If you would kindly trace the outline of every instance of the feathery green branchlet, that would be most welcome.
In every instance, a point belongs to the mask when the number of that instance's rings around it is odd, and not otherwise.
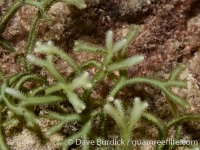
[[[136,25],[132,25],[128,33],[125,38],[126,38],[127,42],[127,43],[120,52],[120,57],[122,58],[126,58],[126,54],[128,49],[128,47],[133,41],[136,37],[138,33],[138,29],[139,30],[137,26]]]
[[[8,83],[7,79],[6,82],[5,80],[1,87],[1,93],[3,100],[3,101],[9,109],[15,113],[16,115],[23,116],[27,122],[28,127],[29,126],[32,126],[33,128],[34,125],[39,123],[39,121],[34,114],[34,113],[31,112],[26,108],[22,106],[19,106],[13,103],[7,95],[8,94],[6,94],[8,90],[7,85],[8,87],[7,83],[8,85],[7,81]]]
[[[98,54],[105,54],[108,52],[105,50],[106,49],[100,46],[94,45],[87,43],[85,43],[80,41],[76,41],[74,45],[75,45],[74,50],[75,51],[77,52],[81,51],[85,51]]]
[[[29,5],[34,7],[38,9],[38,11],[36,15],[34,20],[33,20],[29,35],[28,39],[28,43],[26,47],[26,55],[28,55],[30,53],[34,46],[37,35],[36,35],[39,29],[39,26],[42,19],[46,19],[48,23],[50,21],[48,13],[48,11],[53,4],[57,2],[63,2],[67,4],[75,5],[77,8],[82,9],[86,8],[86,3],[85,5],[84,0],[43,0],[39,1],[31,0],[16,0],[9,10],[4,14],[0,20],[0,43],[7,49],[11,52],[15,51],[14,50],[14,48],[3,38],[2,34],[5,30],[9,21],[15,14],[20,7],[25,5]],[[26,68],[29,72],[30,70],[29,66],[30,67],[26,62]]]
[[[139,98],[135,98],[135,103],[133,108],[132,109],[132,113],[131,111],[130,116],[128,120],[126,118],[123,106],[121,101],[119,100],[115,100],[114,102],[115,108],[110,104],[109,103],[104,106],[104,109],[105,113],[112,117],[116,122],[120,129],[121,135],[122,138],[125,144],[125,146],[123,146],[123,149],[128,150],[131,148],[131,143],[128,142],[131,140],[132,134],[131,134],[133,129],[136,125],[140,117],[143,113],[147,107],[148,105],[146,102],[142,103]]]
[[[16,98],[20,100],[19,105],[20,106],[25,106],[39,104],[43,104],[55,102],[60,101],[64,99],[64,97],[54,95],[50,96],[50,95],[40,97],[36,97],[35,95],[35,97],[29,96],[23,94],[19,91],[11,88],[6,88],[6,92]]]
[[[184,65],[181,65],[174,69],[172,76],[167,80],[162,80],[150,78],[142,77],[135,77],[131,79],[123,78],[120,79],[117,85],[117,86],[114,87],[110,93],[110,95],[114,97],[119,91],[121,89],[125,86],[129,84],[143,83],[148,84],[162,90],[165,94],[168,99],[173,102],[178,104],[184,108],[189,108],[189,105],[187,101],[186,101],[178,95],[169,90],[171,89],[169,88],[175,87],[179,87],[186,88],[187,84],[186,81],[184,81],[174,78],[176,77],[182,72],[185,67]]]
[[[36,45],[35,52],[40,53],[44,53],[47,55],[47,59],[45,60],[39,59],[34,56],[35,55],[30,54],[27,56],[27,60],[30,62],[42,67],[46,68],[57,80],[58,82],[57,84],[45,89],[45,93],[48,94],[50,94],[61,90],[65,93],[68,98],[68,99],[73,106],[77,113],[81,113],[86,107],[84,103],[84,102],[81,101],[77,94],[74,93],[74,90],[80,87],[82,87],[86,89],[88,89],[92,87],[91,81],[90,81],[88,72],[85,72],[80,76],[76,78],[70,83],[68,83],[66,79],[61,75],[55,67],[52,61],[53,61],[53,55],[58,55],[62,58],[69,63],[69,65],[73,66],[73,67],[75,71],[79,70],[78,66],[73,59],[68,56],[61,51],[61,50],[57,48],[50,42],[46,43],[48,44],[41,45],[43,44],[38,42]],[[58,96],[57,100],[56,98],[53,98],[57,101],[59,98]],[[50,103],[50,98],[49,101]]]
[[[75,42],[74,52],[83,51],[90,52],[100,54],[104,56],[104,60],[100,68],[100,66],[99,62],[95,61],[92,61],[93,65],[94,66],[98,66],[99,70],[96,74],[94,78],[93,77],[93,82],[99,82],[105,77],[107,73],[110,73],[115,70],[125,70],[129,67],[133,66],[143,61],[144,57],[145,56],[139,55],[126,59],[119,58],[119,61],[117,62],[113,62],[114,55],[117,53],[120,53],[120,49],[121,50],[125,47],[126,47],[132,42],[130,42],[132,38],[133,41],[133,37],[131,37],[132,34],[130,35],[128,43],[127,44],[127,39],[123,39],[118,41],[114,44],[114,36],[112,31],[108,31],[106,34],[105,43],[105,48],[104,48],[100,46],[96,46],[88,43],[80,42]]]
[[[20,0],[16,0],[13,5],[12,5],[10,9],[8,9],[8,11],[4,14],[0,20],[0,34],[2,34],[6,28],[8,23],[10,20],[12,18],[19,8],[20,6],[21,8],[22,2]]]
[[[61,50],[53,45],[51,41],[48,41],[50,42],[46,42],[48,43],[43,45],[41,42],[37,42],[36,44],[36,48],[33,50],[37,53],[43,53],[47,55],[56,55],[63,59],[64,60],[76,71],[80,73],[80,71],[78,67],[78,66],[73,59]]]

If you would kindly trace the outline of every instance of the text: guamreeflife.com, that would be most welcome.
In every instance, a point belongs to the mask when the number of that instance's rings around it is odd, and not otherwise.
[[[132,140],[124,141],[123,139],[119,139],[103,140],[104,139],[88,140],[76,139],[75,142],[76,145],[89,145],[106,146],[111,145],[115,146],[126,145],[132,144],[133,147],[144,145],[198,145],[198,141],[196,140],[189,140],[185,139],[177,140],[173,139],[159,140]],[[72,142],[74,143],[73,141],[69,139],[68,143],[69,145],[71,141]]]

